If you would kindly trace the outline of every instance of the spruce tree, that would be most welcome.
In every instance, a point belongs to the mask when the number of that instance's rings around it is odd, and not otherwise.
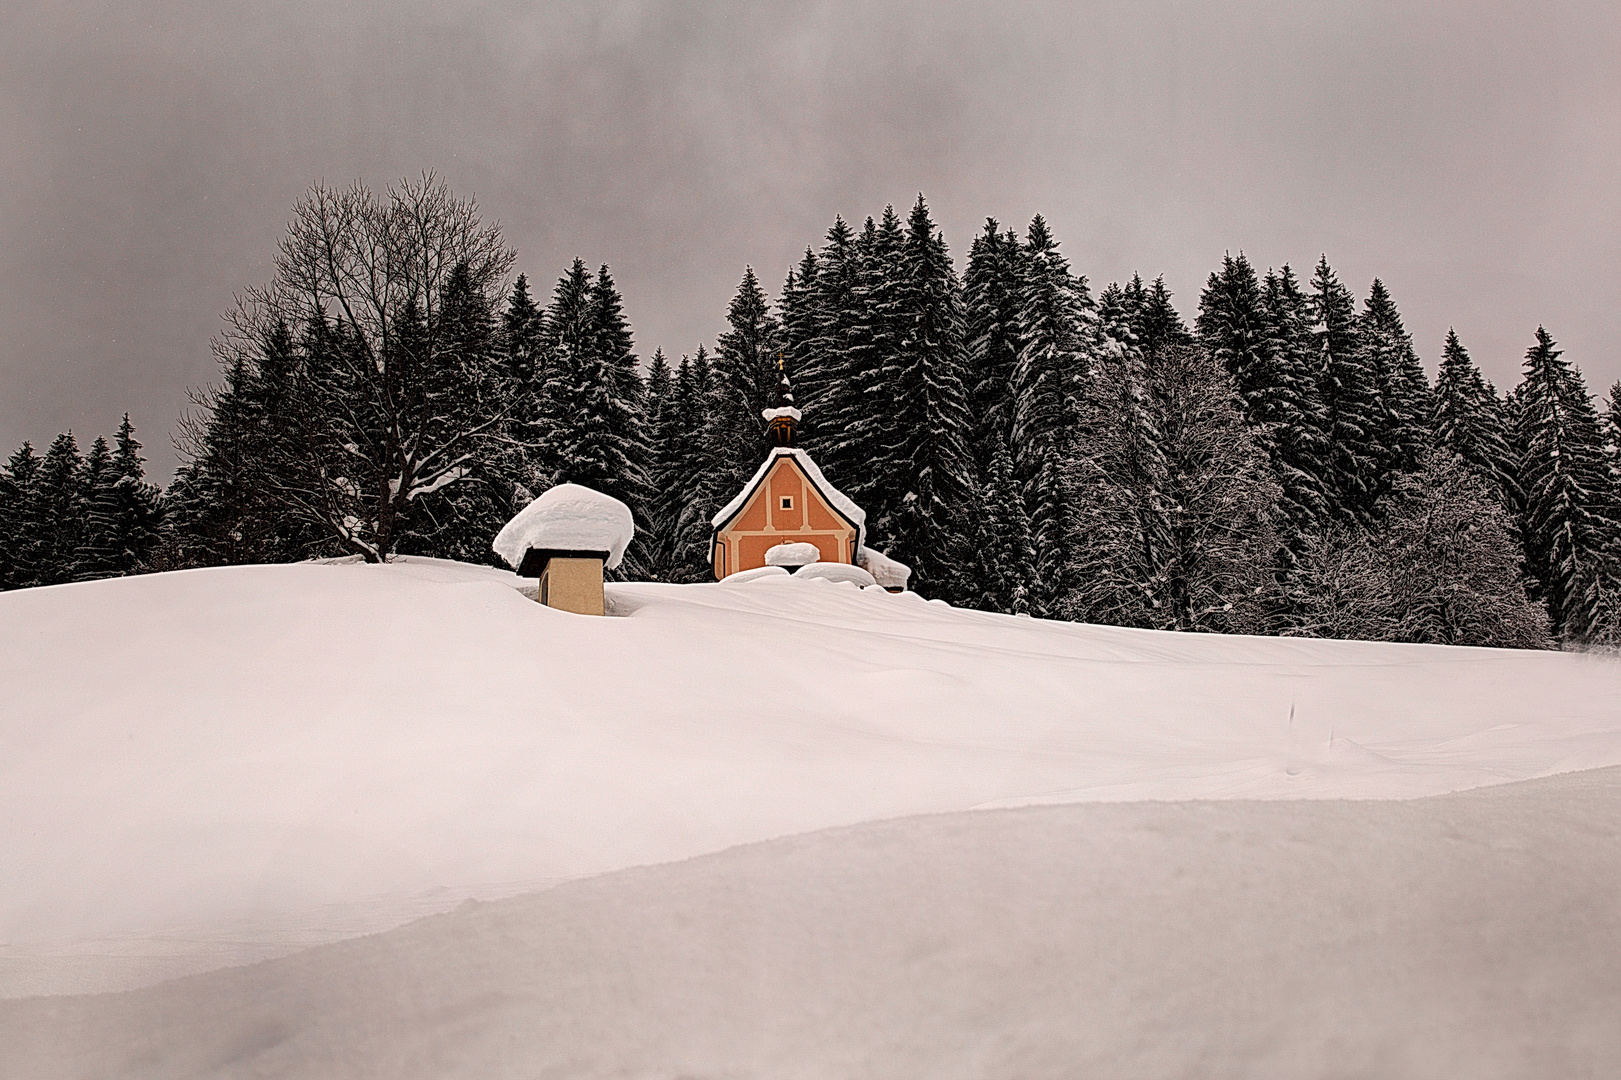
[[[1560,640],[1579,643],[1591,632],[1597,613],[1604,560],[1612,532],[1604,513],[1606,480],[1598,418],[1579,372],[1566,362],[1545,329],[1540,326],[1523,365],[1524,377],[1518,390],[1519,440],[1524,447],[1518,483],[1525,496],[1522,531],[1527,566],[1534,585],[1534,594],[1547,605],[1553,634]]]
[[[764,458],[767,449],[762,411],[770,406],[770,396],[777,379],[779,354],[783,346],[780,326],[751,267],[746,270],[728,310],[729,330],[719,338],[713,368],[707,440],[712,472],[719,491],[734,493],[748,481]]]
[[[1076,531],[1076,508],[1071,471],[1079,429],[1082,396],[1089,392],[1093,349],[1098,330],[1096,310],[1083,278],[1074,277],[1044,221],[1038,214],[1028,229],[1021,260],[1024,270],[1018,320],[1020,348],[1013,379],[1013,409],[1010,448],[1016,474],[1025,492],[1043,592],[1034,606],[1038,614],[1064,614],[1075,584],[1080,539]]]
[[[680,437],[669,494],[677,513],[674,529],[671,581],[696,582],[714,580],[709,550],[712,535],[711,516],[736,492],[725,492],[712,474],[708,440],[714,387],[707,351],[700,344],[689,366],[684,359],[676,380]]]
[[[1429,383],[1392,297],[1380,279],[1374,279],[1362,313],[1358,331],[1366,364],[1376,387],[1379,407],[1375,415],[1381,467],[1375,473],[1375,502],[1390,487],[1395,473],[1415,471],[1432,446],[1428,422],[1434,407]]]
[[[41,527],[42,535],[35,562],[35,584],[47,585],[70,580],[73,574],[74,554],[82,541],[87,507],[86,468],[73,435],[70,431],[57,436],[42,459],[38,479],[37,519]],[[105,466],[106,443],[101,439],[100,446]]]
[[[1286,545],[1319,527],[1327,518],[1328,504],[1322,481],[1324,441],[1320,415],[1315,403],[1316,390],[1303,360],[1304,301],[1287,266],[1281,274],[1269,273],[1264,290],[1245,255],[1225,255],[1221,270],[1211,274],[1201,298],[1197,329],[1200,344],[1232,377],[1242,400],[1245,420],[1257,445],[1268,455],[1281,485],[1282,528]]]
[[[1472,472],[1488,483],[1509,509],[1518,508],[1522,499],[1515,476],[1516,463],[1504,425],[1500,402],[1470,358],[1454,330],[1449,329],[1434,393],[1430,424],[1437,446],[1458,456]]]
[[[972,241],[964,277],[965,337],[969,406],[974,425],[972,443],[977,468],[987,470],[998,446],[1005,452],[1012,433],[1013,378],[1019,352],[1018,321],[1022,292],[1021,247],[1014,231],[1002,233],[996,220],[988,217],[983,232]]]
[[[858,317],[856,293],[859,264],[855,234],[840,216],[826,233],[826,242],[814,261],[814,275],[806,278],[802,261],[800,284],[809,294],[802,303],[796,297],[791,313],[785,302],[785,317],[792,317],[787,329],[795,362],[792,376],[803,419],[796,439],[834,478],[860,464],[845,445],[847,411],[853,404],[851,346]]]
[[[866,511],[869,538],[883,546],[893,537],[899,503],[906,493],[900,447],[891,413],[905,344],[911,331],[901,311],[905,235],[893,207],[887,205],[879,223],[868,218],[854,248],[857,260],[844,377],[831,415],[818,421],[831,437],[824,443],[826,456],[820,463],[830,479]]]
[[[39,561],[45,533],[38,486],[41,463],[30,442],[24,441],[9,459],[0,477],[0,546],[0,589],[22,588],[38,583]]]
[[[896,449],[888,481],[898,498],[885,524],[890,554],[913,567],[912,589],[925,594],[961,602],[972,593],[968,522],[975,493],[969,449],[971,423],[964,386],[964,319],[961,292],[944,239],[935,229],[921,193],[910,215],[896,285],[896,315],[900,340],[893,387],[883,418]]]
[[[559,282],[546,315],[549,377],[545,389],[543,471],[539,478],[539,490],[564,482],[580,484],[621,500],[630,508],[641,535],[648,529],[647,506],[650,494],[648,435],[643,407],[643,392],[619,295],[605,266],[594,278],[578,258]],[[629,578],[647,575],[643,543],[637,539],[627,553],[620,572]]]
[[[680,517],[679,486],[683,437],[680,395],[683,391],[679,381],[690,381],[690,364],[686,357],[682,358],[677,374],[673,375],[661,348],[656,348],[648,369],[645,404],[650,442],[651,499],[648,507],[649,534],[643,547],[650,579],[672,580],[676,530]]]
[[[1387,464],[1387,450],[1379,441],[1381,426],[1378,386],[1368,363],[1354,300],[1327,263],[1325,255],[1315,269],[1310,295],[1318,390],[1324,408],[1327,443],[1325,486],[1332,512],[1338,519],[1366,524],[1372,520],[1374,506]]]
[[[1008,614],[1030,614],[1033,602],[1040,592],[1036,554],[1022,495],[1013,475],[1012,463],[1005,446],[993,445],[976,517],[976,558],[978,570],[978,594],[974,606]],[[992,429],[989,437],[994,441],[998,434]]]

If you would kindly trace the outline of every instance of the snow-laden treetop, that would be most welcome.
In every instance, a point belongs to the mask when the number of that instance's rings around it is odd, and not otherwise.
[[[511,567],[518,568],[529,548],[608,552],[605,567],[610,569],[618,566],[634,534],[634,524],[630,509],[617,499],[580,485],[566,483],[550,488],[522,510],[503,527],[491,546]]]

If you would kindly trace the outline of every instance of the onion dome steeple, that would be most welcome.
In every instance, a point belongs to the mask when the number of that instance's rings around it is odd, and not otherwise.
[[[780,353],[778,357],[779,378],[772,407],[762,411],[762,418],[768,422],[768,435],[775,446],[792,447],[796,430],[802,415],[795,405],[790,382]]]

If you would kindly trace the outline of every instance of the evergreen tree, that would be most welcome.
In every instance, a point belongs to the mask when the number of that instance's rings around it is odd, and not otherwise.
[[[1257,445],[1266,453],[1281,483],[1281,525],[1285,543],[1293,547],[1301,536],[1318,528],[1328,517],[1328,504],[1322,478],[1325,472],[1323,431],[1315,386],[1304,361],[1305,302],[1287,265],[1281,273],[1269,273],[1264,290],[1246,256],[1225,256],[1221,270],[1211,274],[1201,298],[1197,329],[1200,344],[1232,377],[1242,400],[1245,420]]]
[[[965,337],[969,406],[974,425],[972,444],[977,467],[986,471],[997,448],[1005,451],[1012,434],[1012,383],[1020,348],[1018,322],[1022,291],[1021,249],[1017,236],[1010,230],[1002,234],[995,219],[988,218],[983,231],[972,243],[964,278]]]
[[[1025,273],[1021,289],[1018,329],[1020,348],[1013,379],[1013,409],[1010,448],[1016,475],[1024,489],[1043,592],[1034,606],[1038,614],[1064,614],[1075,586],[1079,544],[1072,467],[1076,454],[1082,399],[1089,391],[1093,347],[1098,333],[1096,310],[1083,278],[1074,277],[1039,214],[1028,229],[1021,260]]]
[[[38,485],[41,463],[30,442],[24,441],[9,459],[0,477],[0,590],[26,587],[37,583],[44,528]]]
[[[1004,446],[994,445],[977,512],[976,549],[979,588],[976,607],[1011,614],[1028,614],[1040,588],[1036,567],[1037,560],[1022,495],[1014,478],[1011,459]],[[993,427],[989,437],[995,441],[997,434]]]
[[[1275,522],[1279,492],[1266,458],[1250,437],[1231,376],[1206,351],[1186,344],[1168,344],[1146,355],[1138,371],[1110,371],[1105,380],[1119,389],[1101,400],[1100,421],[1084,456],[1089,477],[1080,515],[1086,541],[1077,593],[1077,614],[1094,621],[1177,630],[1258,632],[1265,614],[1263,602],[1276,545]]]
[[[41,542],[36,551],[34,584],[46,585],[69,581],[73,574],[73,557],[82,540],[87,506],[86,465],[71,431],[57,436],[42,459],[37,482],[36,520],[41,530]],[[106,443],[100,440],[101,468],[106,464]]]
[[[675,474],[668,482],[668,495],[677,511],[674,532],[671,580],[684,583],[714,580],[710,561],[711,517],[735,492],[722,492],[711,471],[708,440],[713,389],[711,368],[705,348],[700,344],[689,366],[685,360],[677,373],[676,386],[681,441],[675,455]]]
[[[1131,301],[1133,328],[1144,354],[1162,354],[1193,344],[1193,337],[1172,302],[1172,295],[1165,285],[1163,276],[1157,277],[1151,287],[1144,288],[1140,276],[1134,275],[1132,284],[1126,292]]]
[[[832,437],[824,442],[826,457],[819,462],[830,479],[866,511],[869,538],[886,545],[895,534],[897,509],[907,490],[892,413],[906,342],[911,331],[902,312],[905,236],[893,207],[887,205],[879,223],[868,218],[855,247],[857,264],[848,331],[844,378],[831,414],[817,422]]]
[[[1383,283],[1375,277],[1361,317],[1358,333],[1364,352],[1364,361],[1377,389],[1376,436],[1380,464],[1374,475],[1374,502],[1387,490],[1397,472],[1413,472],[1432,446],[1428,423],[1434,406],[1427,378],[1392,298]]]
[[[594,278],[579,258],[559,282],[546,315],[549,377],[545,389],[543,468],[538,490],[566,482],[580,484],[619,499],[630,508],[642,535],[648,528],[647,505],[650,495],[648,436],[643,408],[643,392],[619,295],[605,266]],[[635,541],[620,571],[629,578],[646,576],[642,541]]]
[[[836,477],[860,464],[845,444],[847,411],[853,405],[851,388],[855,381],[850,351],[858,317],[856,293],[859,264],[855,234],[840,216],[827,231],[825,245],[815,258],[813,275],[806,277],[807,264],[802,261],[799,285],[809,294],[802,301],[797,297],[785,298],[785,317],[791,321],[786,329],[795,362],[792,370],[796,397],[804,414],[796,440]]]
[[[1321,259],[1313,277],[1310,302],[1317,358],[1316,363],[1319,396],[1324,409],[1327,444],[1325,485],[1332,513],[1342,520],[1370,523],[1387,460],[1387,449],[1379,442],[1380,428],[1378,388],[1367,361],[1353,299],[1326,262],[1326,256]]]
[[[1449,329],[1434,393],[1430,424],[1436,444],[1461,458],[1469,469],[1492,486],[1507,508],[1517,508],[1522,498],[1515,478],[1516,463],[1504,425],[1500,403],[1459,340],[1455,330]]]
[[[1519,441],[1525,447],[1518,481],[1525,498],[1522,526],[1526,565],[1534,585],[1534,595],[1547,605],[1553,634],[1561,640],[1579,644],[1591,632],[1597,613],[1604,558],[1612,533],[1604,512],[1606,480],[1598,418],[1579,372],[1563,359],[1552,338],[1539,326],[1535,344],[1526,355],[1523,381],[1518,389]]]
[[[100,469],[93,464],[98,454],[94,448],[87,463],[89,502],[84,542],[75,554],[75,578],[82,580],[135,573],[144,568],[157,543],[163,508],[156,488],[145,481],[141,445],[135,438],[128,413],[123,416],[116,437],[115,448]],[[97,443],[105,453],[105,442],[98,438]]]
[[[771,394],[777,380],[779,354],[783,347],[781,328],[751,267],[746,270],[728,310],[729,330],[719,338],[713,369],[707,442],[716,493],[727,492],[713,510],[743,486],[756,471],[767,450],[762,411],[770,406]]]
[[[886,523],[889,554],[913,566],[913,590],[959,602],[971,595],[968,517],[975,494],[968,445],[972,427],[964,387],[964,320],[961,292],[943,237],[935,229],[921,194],[909,217],[896,288],[896,315],[900,339],[893,389],[884,418],[896,448],[888,478],[892,492],[900,496]]]
[[[682,357],[677,375],[673,375],[661,348],[657,348],[650,363],[646,385],[646,407],[650,440],[651,501],[648,508],[650,531],[643,548],[650,577],[655,580],[673,580],[675,540],[680,514],[680,474],[684,437],[681,395],[687,391],[682,382],[690,382],[690,362]]]

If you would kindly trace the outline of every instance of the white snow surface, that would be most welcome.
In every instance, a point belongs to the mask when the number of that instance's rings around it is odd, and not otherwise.
[[[789,418],[797,423],[803,418],[800,410],[792,406],[763,409],[761,413],[762,418],[768,422],[780,418]]]
[[[609,552],[605,565],[609,570],[618,566],[634,534],[634,524],[631,512],[625,504],[605,494],[580,485],[565,483],[550,488],[525,507],[501,529],[492,544],[492,549],[516,570],[529,548],[593,551]]]
[[[796,579],[802,582],[821,580],[850,584],[862,587],[874,586],[876,583],[870,574],[859,567],[842,563],[824,563],[818,562],[800,568],[794,575]]]
[[[0,593],[0,996],[127,988],[387,928],[466,900],[514,895],[572,879],[802,832],[907,815],[1048,803],[1209,799],[1404,799],[1621,763],[1621,664],[1597,656],[1346,642],[1170,634],[1010,618],[773,571],[738,586],[609,583],[610,618],[585,619],[526,600],[513,573],[413,558],[391,563],[215,568]]]
[[[905,589],[911,574],[910,566],[873,549],[863,547],[858,550],[857,565],[871,574],[876,583],[886,588]]]
[[[37,1079],[204,1077],[304,1080],[583,1077],[1101,1078],[1240,1077],[1525,1080],[1621,1075],[1621,770],[1608,768],[1412,801],[1209,802],[1097,804],[913,817],[780,839],[679,863],[622,871],[510,900],[471,905],[379,935],[123,994],[0,1003],[0,1075]]]
[[[776,545],[766,551],[765,561],[768,566],[805,566],[820,561],[820,549],[813,543],[785,543]]]
[[[848,497],[830,484],[812,458],[802,449],[791,447],[774,447],[751,478],[730,502],[712,517],[711,526],[717,529],[743,507],[747,499],[780,457],[793,456],[805,474],[819,490],[857,529],[856,543],[858,547],[865,541],[865,512]]]

